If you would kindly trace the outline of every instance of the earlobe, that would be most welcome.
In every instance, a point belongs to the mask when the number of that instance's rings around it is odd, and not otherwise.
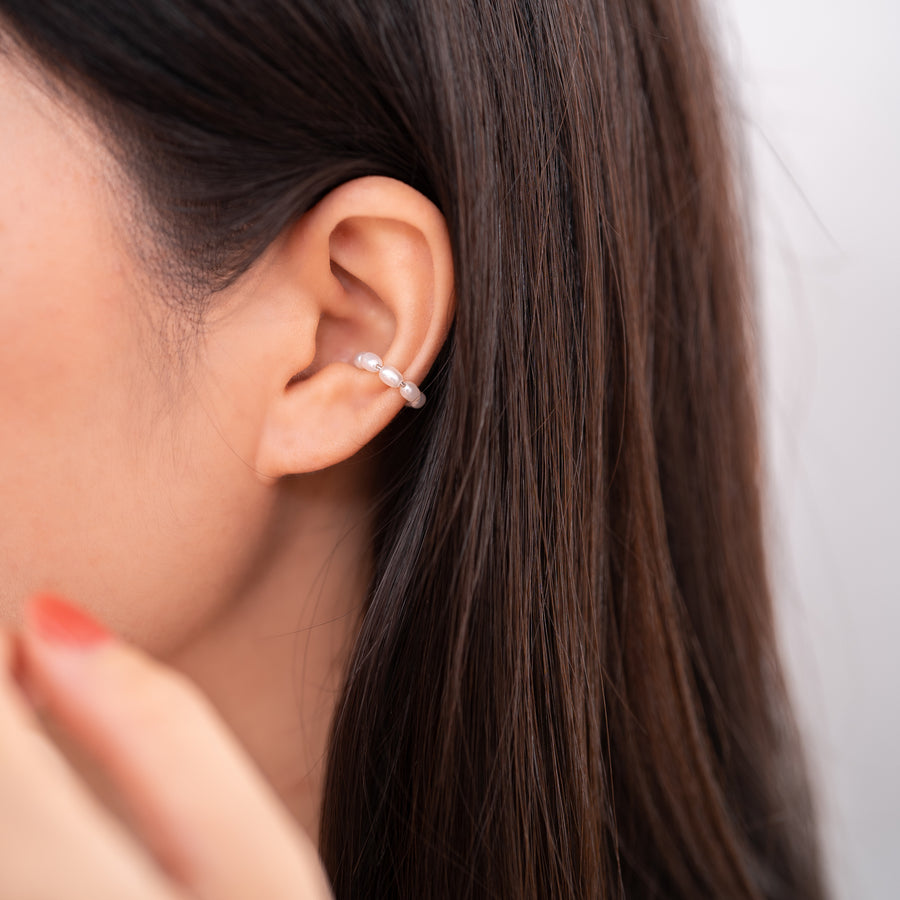
[[[426,197],[405,183],[384,177],[369,177],[347,183],[335,189],[291,227],[277,247],[278,261],[270,270],[282,283],[272,288],[281,296],[294,290],[297,304],[313,310],[306,320],[316,322],[315,333],[285,341],[273,358],[284,371],[293,364],[291,377],[282,380],[269,397],[258,444],[256,469],[271,477],[315,471],[346,460],[371,441],[406,405],[421,406],[418,384],[426,376],[448,334],[453,313],[453,264],[449,236],[442,214]],[[363,365],[357,358],[365,353],[372,354]]]

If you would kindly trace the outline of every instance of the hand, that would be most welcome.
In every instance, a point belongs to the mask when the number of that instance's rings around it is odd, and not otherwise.
[[[332,896],[315,849],[291,818],[197,687],[185,677],[111,635],[60,601],[43,597],[26,606],[26,623],[18,636],[0,628],[0,900],[80,898],[87,900],[184,900],[195,897],[207,900],[321,900]],[[122,802],[131,828],[126,828],[96,797],[43,729],[33,703],[97,764]]]

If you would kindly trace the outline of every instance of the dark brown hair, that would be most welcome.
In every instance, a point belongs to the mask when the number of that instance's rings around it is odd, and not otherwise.
[[[763,542],[753,329],[731,120],[695,0],[0,0],[0,14],[43,63],[86,94],[126,155],[178,270],[204,301],[247,268],[274,236],[334,186],[359,175],[401,178],[433,199],[447,218],[455,259],[457,319],[428,381],[429,405],[414,418],[402,413],[391,429],[378,502],[375,575],[333,729],[320,843],[338,897],[507,898],[823,898],[825,893],[810,789],[778,657]]]

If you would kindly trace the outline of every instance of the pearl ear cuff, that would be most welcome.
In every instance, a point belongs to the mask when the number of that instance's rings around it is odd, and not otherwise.
[[[424,406],[426,399],[425,395],[414,383],[406,381],[401,372],[394,367],[384,364],[380,356],[371,352],[361,352],[354,357],[353,364],[358,368],[373,373],[377,373],[381,381],[390,387],[399,389],[400,394],[406,401],[407,406],[418,409]]]

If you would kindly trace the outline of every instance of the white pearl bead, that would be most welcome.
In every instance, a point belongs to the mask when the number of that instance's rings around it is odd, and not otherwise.
[[[372,352],[360,352],[353,357],[353,365],[358,368],[373,373],[377,373],[381,381],[388,386],[398,389],[407,406],[418,409],[424,406],[426,398],[417,385],[412,382],[407,382],[400,371],[395,367],[384,364],[380,356]]]
[[[397,369],[392,366],[383,366],[378,373],[382,382],[391,387],[395,388],[399,387],[403,380],[402,374]]]
[[[356,367],[373,373],[378,371],[383,365],[383,361],[377,354],[370,352],[361,352],[355,357],[353,362]]]

